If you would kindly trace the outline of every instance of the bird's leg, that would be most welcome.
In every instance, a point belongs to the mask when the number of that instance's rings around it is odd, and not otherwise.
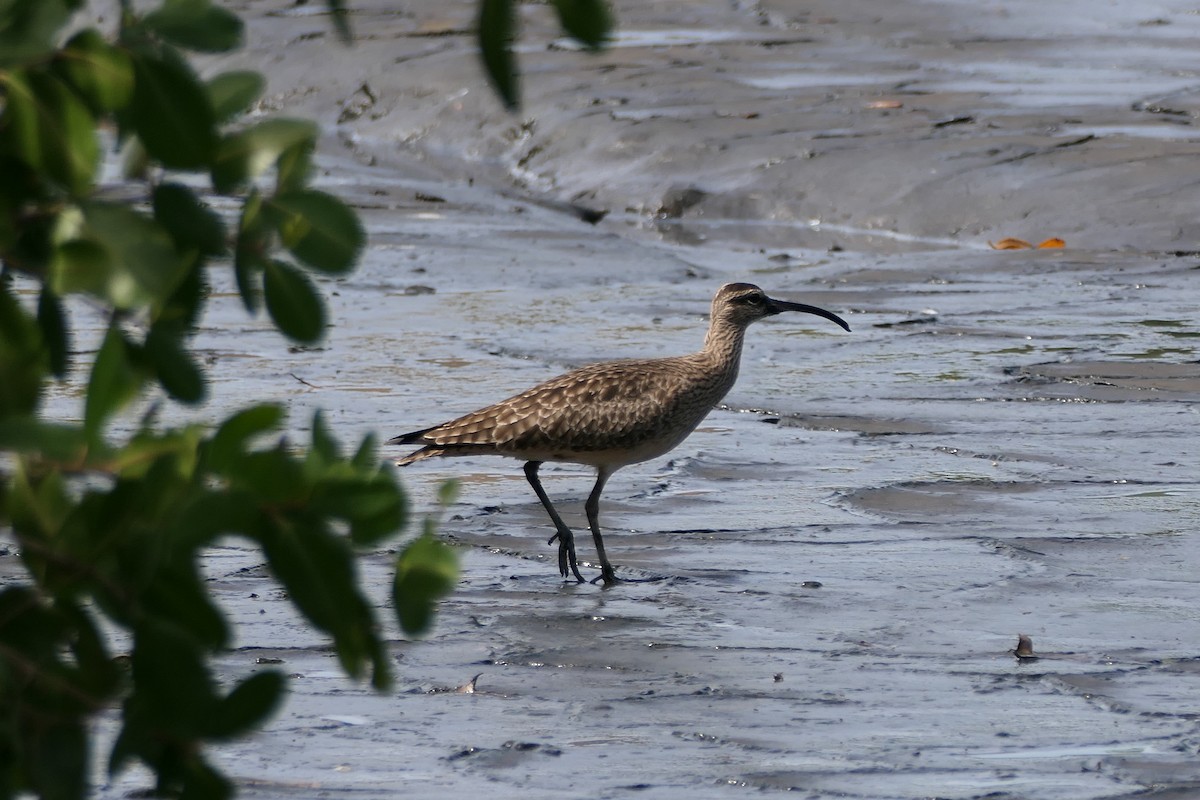
[[[601,565],[601,574],[600,579],[606,587],[617,583],[613,568],[609,562],[606,555],[599,523],[599,501],[602,491],[611,471],[604,467],[597,467],[597,479],[585,505],[585,509],[589,525],[592,532],[598,557]]]
[[[528,461],[523,468],[528,481],[534,490],[550,517],[556,528],[556,534],[548,541],[552,544],[555,538],[559,539],[559,550],[558,557],[560,573],[565,579],[571,572],[579,583],[583,583],[584,579],[579,571],[572,532],[564,523],[546,494],[538,477],[538,471],[543,461]]]

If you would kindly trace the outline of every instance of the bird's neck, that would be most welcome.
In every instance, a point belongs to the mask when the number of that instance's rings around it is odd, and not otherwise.
[[[736,377],[742,351],[745,327],[715,317],[710,324],[701,354],[719,366],[721,372],[728,373],[732,379]]]

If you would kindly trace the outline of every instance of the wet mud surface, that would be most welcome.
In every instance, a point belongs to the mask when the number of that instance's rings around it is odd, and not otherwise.
[[[620,5],[617,46],[595,57],[556,43],[547,7],[522,7],[525,109],[507,116],[483,86],[471,53],[469,3],[356,3],[357,48],[338,50],[316,3],[246,2],[254,45],[241,59],[271,74],[271,108],[317,116],[327,127],[322,183],[356,204],[372,235],[362,269],[346,280],[327,281],[333,324],[322,347],[294,350],[260,323],[247,322],[222,275],[198,345],[210,366],[218,412],[252,397],[287,403],[297,438],[318,406],[346,442],[373,431],[382,438],[447,419],[590,360],[680,354],[701,345],[710,295],[725,280],[753,280],[774,295],[829,307],[849,319],[851,334],[813,318],[774,317],[750,330],[739,384],[697,432],[667,457],[617,472],[601,505],[609,555],[627,581],[611,589],[560,583],[544,513],[512,460],[426,461],[402,473],[417,509],[430,512],[441,481],[459,477],[463,489],[442,530],[461,550],[464,578],[425,641],[393,640],[398,690],[385,697],[343,680],[328,646],[296,618],[254,552],[231,540],[208,559],[210,583],[237,626],[240,647],[219,662],[229,679],[276,660],[293,677],[290,701],[264,732],[216,751],[246,797],[728,797],[754,793],[863,798],[1185,798],[1200,790],[1200,321],[1195,38],[1200,17],[1176,4],[774,3]],[[584,469],[546,467],[545,487],[577,531],[592,477]],[[986,242],[1008,236],[1065,238],[1064,250],[990,251]],[[367,557],[363,573],[386,618],[388,552]],[[146,780],[134,772],[98,787],[98,797],[123,797]],[[51,402],[70,417],[80,402],[68,386]],[[1014,658],[1018,633],[1031,635],[1037,659]],[[606,213],[594,226],[578,219],[579,208]]]

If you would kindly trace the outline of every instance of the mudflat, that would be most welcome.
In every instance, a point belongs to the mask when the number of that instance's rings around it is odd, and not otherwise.
[[[312,115],[325,127],[321,184],[355,204],[372,236],[361,270],[325,285],[334,323],[323,347],[297,350],[244,316],[221,274],[199,346],[210,365],[217,410],[251,397],[286,402],[298,431],[318,406],[345,441],[373,431],[383,438],[489,404],[570,367],[604,358],[669,356],[700,347],[709,298],[721,282],[748,279],[775,296],[826,306],[848,318],[853,334],[808,318],[772,318],[750,329],[740,380],[723,407],[671,455],[617,472],[605,492],[606,545],[620,576],[661,579],[604,589],[559,581],[549,523],[514,461],[480,458],[415,465],[402,473],[418,511],[432,513],[438,484],[458,477],[463,490],[440,527],[461,549],[464,577],[426,640],[393,639],[399,691],[385,697],[343,680],[328,645],[297,620],[255,553],[233,540],[208,555],[208,578],[238,628],[240,648],[220,660],[231,679],[275,658],[292,677],[289,703],[264,732],[216,752],[246,797],[728,797],[744,789],[857,798],[1183,798],[1200,789],[1200,439],[1200,289],[1200,143],[1195,10],[1172,3],[1002,2],[618,3],[616,39],[605,53],[583,53],[558,35],[550,6],[521,5],[522,109],[506,113],[486,85],[472,49],[473,2],[353,3],[354,47],[335,42],[321,3],[251,2],[248,50],[204,68],[251,65],[271,78],[264,111]],[[588,471],[546,468],[543,481],[570,524],[582,531]],[[386,620],[388,552],[369,555],[363,570]],[[99,797],[124,797],[145,780],[134,771],[96,789]],[[1010,237],[1064,247],[996,251],[989,244]],[[1037,659],[1013,657],[1019,633],[1030,635]],[[77,416],[78,399],[65,391],[51,402]]]

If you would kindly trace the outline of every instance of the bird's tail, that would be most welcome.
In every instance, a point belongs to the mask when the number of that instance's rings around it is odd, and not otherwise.
[[[438,447],[429,446],[409,454],[396,460],[395,463],[398,466],[405,466],[409,464],[439,455],[441,451]]]
[[[386,444],[391,445],[420,444],[430,444],[422,438],[434,427],[405,433],[387,440]],[[404,466],[437,455],[437,448],[433,446],[426,446],[395,461],[397,466]]]

